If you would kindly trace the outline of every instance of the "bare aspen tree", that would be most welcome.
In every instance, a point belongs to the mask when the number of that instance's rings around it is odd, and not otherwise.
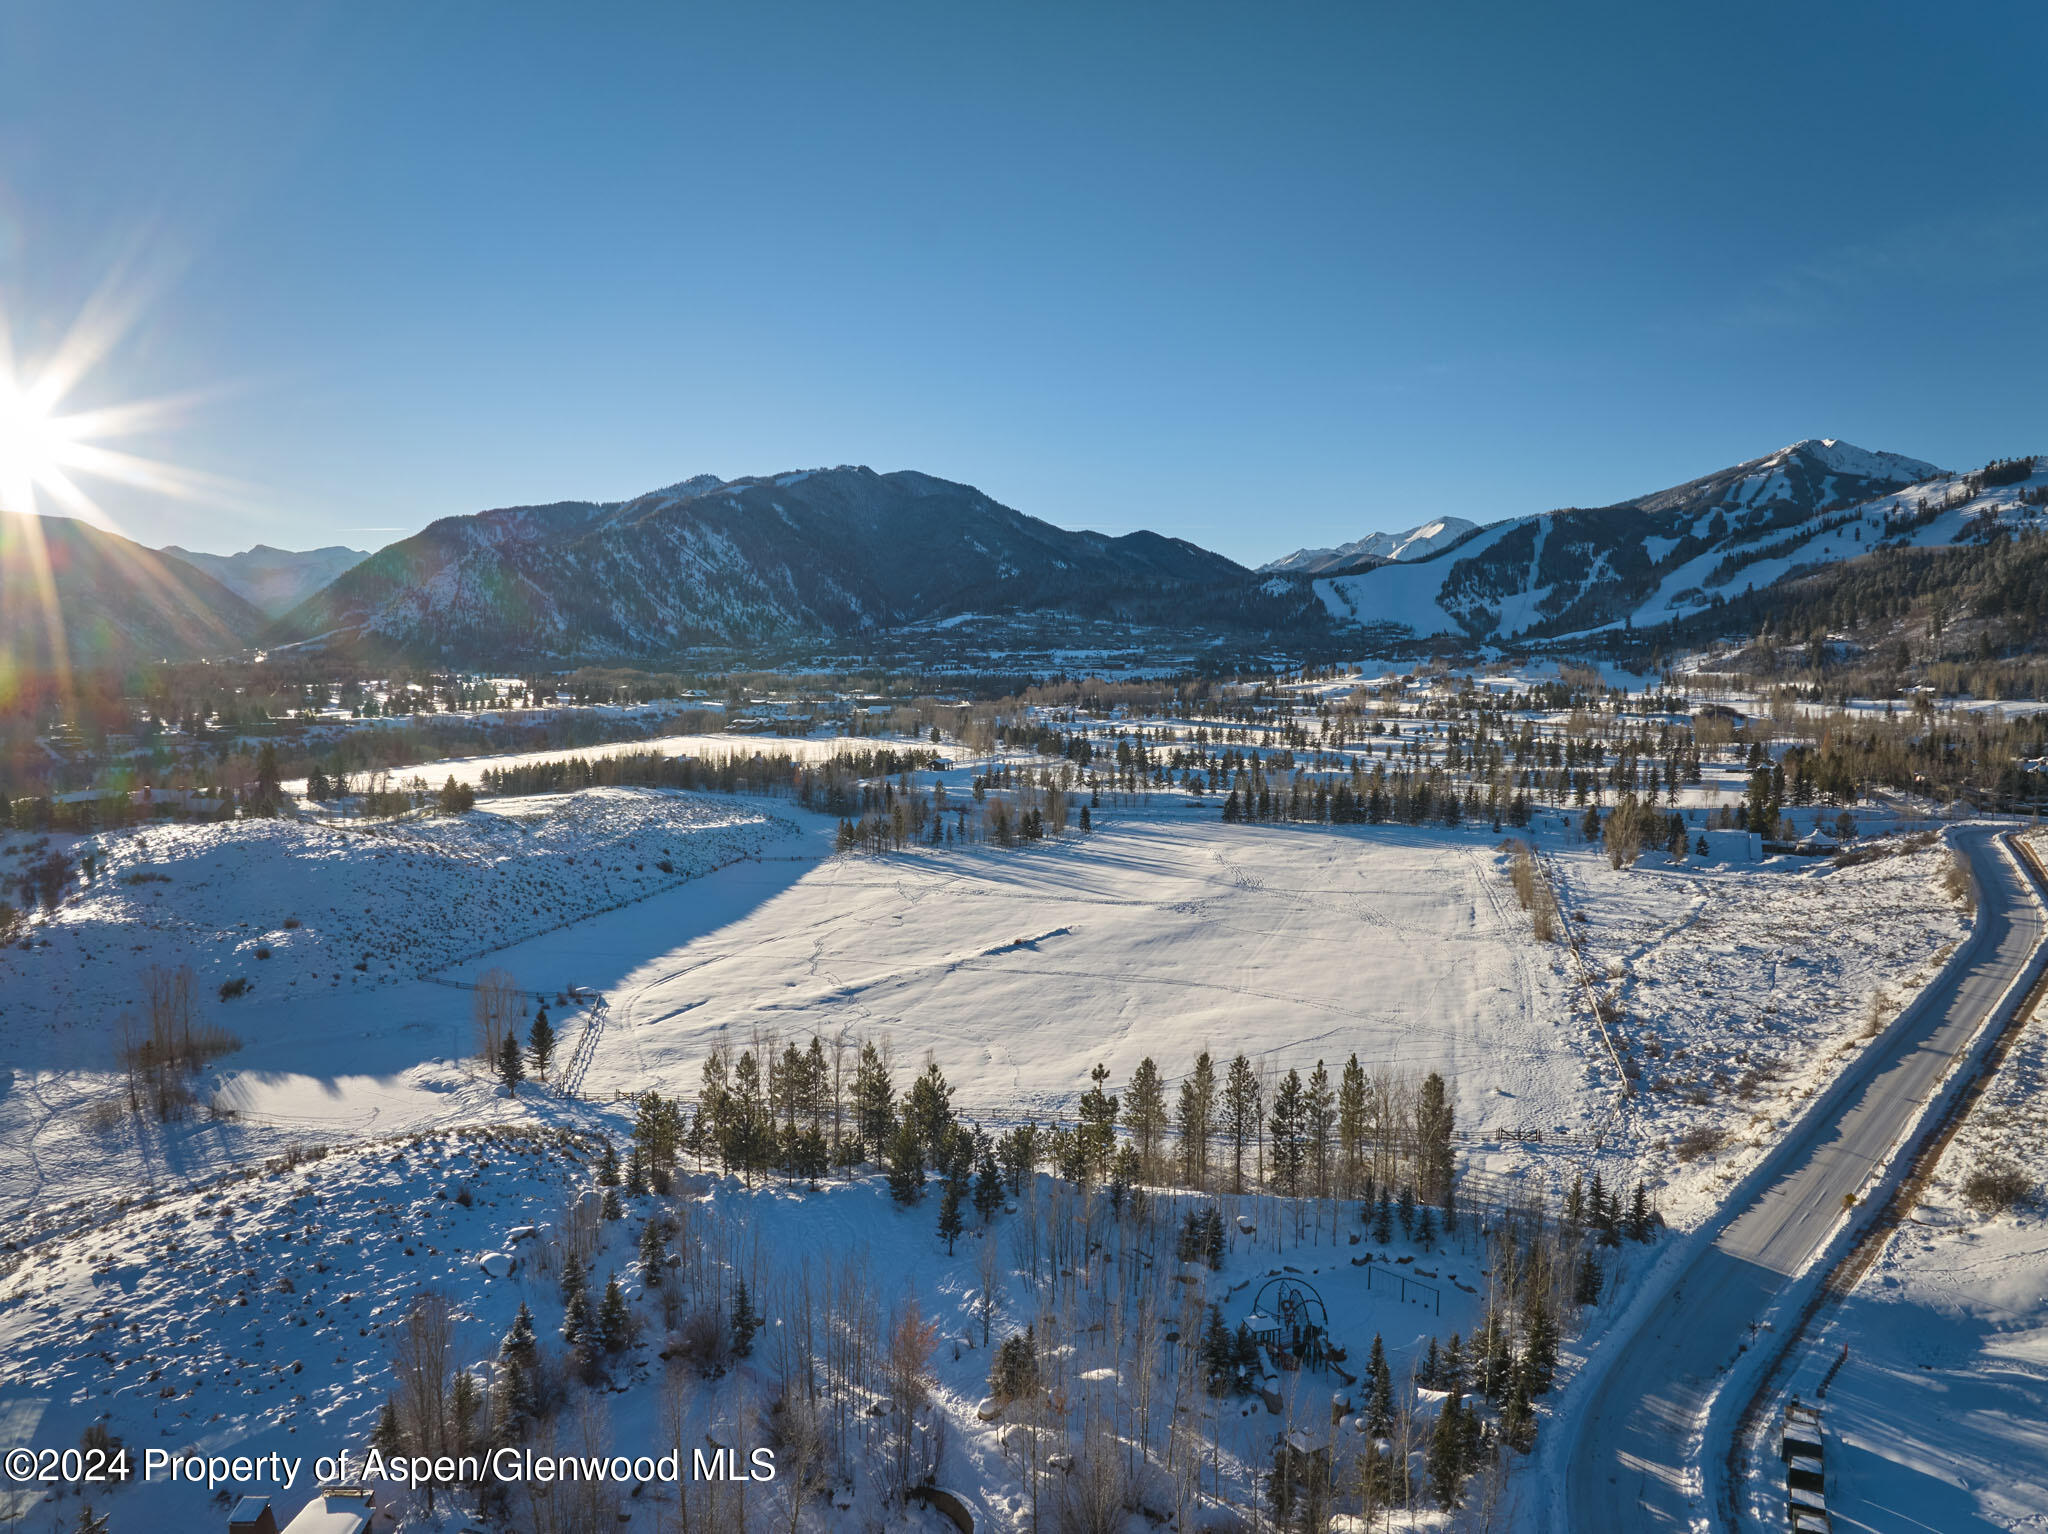
[[[420,1293],[394,1339],[392,1357],[401,1427],[415,1451],[429,1457],[440,1456],[445,1450],[453,1337],[453,1306],[445,1294],[431,1290]]]
[[[515,1031],[521,1007],[521,994],[511,973],[501,967],[493,967],[479,976],[474,990],[472,1008],[479,1058],[494,1063],[502,1049],[504,1040]]]

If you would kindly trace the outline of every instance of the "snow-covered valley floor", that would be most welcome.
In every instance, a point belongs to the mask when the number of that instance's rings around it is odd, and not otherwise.
[[[1631,871],[1557,833],[1540,847],[1579,948],[1535,942],[1498,836],[1481,829],[1229,825],[1182,808],[1101,810],[1096,833],[1027,846],[830,857],[832,822],[771,801],[613,790],[513,801],[373,832],[275,822],[153,828],[100,839],[98,878],[20,948],[0,952],[0,1240],[0,1392],[35,1401],[53,1445],[68,1447],[96,1411],[135,1447],[361,1450],[389,1382],[389,1322],[421,1287],[449,1290],[466,1354],[481,1364],[524,1295],[548,1334],[562,1313],[552,1278],[486,1279],[475,1260],[521,1224],[562,1225],[565,1193],[590,1179],[555,1131],[624,1137],[635,1092],[694,1095],[708,1051],[848,1034],[889,1043],[900,1087],[931,1056],[949,1079],[960,1116],[991,1126],[1068,1117],[1098,1061],[1116,1089],[1148,1055],[1172,1084],[1204,1048],[1279,1072],[1357,1055],[1367,1070],[1448,1077],[1474,1186],[1560,1191],[1577,1172],[1648,1184],[1670,1222],[1690,1225],[1866,1031],[1874,995],[1886,1017],[1964,931],[1938,846],[1843,869],[1782,859],[1738,868],[1648,855]],[[937,1399],[953,1429],[940,1480],[971,1492],[1002,1528],[1021,1525],[1021,1472],[973,1409],[989,1367],[969,1312],[984,1241],[1001,1247],[1007,1325],[1039,1313],[1010,1236],[969,1237],[951,1258],[932,1234],[932,1205],[901,1212],[870,1179],[822,1193],[693,1181],[687,1196],[702,1243],[776,1288],[805,1254],[861,1269],[883,1312],[910,1296],[976,1346],[936,1354]],[[192,964],[205,1016],[243,1040],[197,1082],[199,1113],[169,1128],[91,1111],[122,1096],[114,1045],[146,965]],[[1274,1250],[1275,1221],[1254,1213],[1212,1291],[1286,1263],[1320,1270],[1353,1358],[1376,1331],[1407,1361],[1428,1332],[1471,1329],[1479,1255],[1396,1250],[1458,1278],[1426,1330],[1359,1286],[1349,1215],[1298,1251]],[[507,1100],[472,1060],[469,983],[493,967],[548,1002],[581,1095],[534,1089]],[[657,1433],[660,1366],[646,1349],[620,1363],[608,1409],[620,1440]],[[689,1408],[730,1425],[778,1388],[772,1348]],[[150,1528],[211,1530],[225,1518],[206,1498],[154,1502]],[[327,1158],[203,1192],[193,1187],[298,1146],[331,1147]],[[1262,1407],[1218,1452],[1226,1491],[1274,1426]],[[604,1246],[598,1268],[630,1280],[643,1202]],[[1593,1013],[1598,1002],[1638,1082],[1627,1098]],[[254,982],[238,1000],[214,999],[237,976]],[[147,1188],[165,1201],[116,1212]]]

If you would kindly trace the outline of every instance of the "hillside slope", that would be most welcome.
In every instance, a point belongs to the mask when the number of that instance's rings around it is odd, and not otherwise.
[[[268,623],[265,615],[212,577],[176,559],[75,519],[0,513],[0,675],[42,674],[61,666],[82,669],[160,659],[187,659],[240,651],[252,644]]]

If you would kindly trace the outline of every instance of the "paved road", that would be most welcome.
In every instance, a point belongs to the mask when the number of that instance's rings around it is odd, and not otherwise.
[[[1793,1274],[1825,1243],[1842,1211],[1843,1194],[1861,1190],[1878,1162],[1920,1112],[1954,1054],[1967,1045],[1987,1012],[2028,964],[2044,932],[2040,911],[2028,896],[2026,882],[1985,829],[1959,832],[1957,844],[1973,863],[1980,893],[1976,928],[1958,955],[1854,1068],[1855,1084],[1771,1153],[1760,1193],[1717,1214],[1719,1236],[1699,1252],[1633,1333],[1608,1345],[1620,1348],[1578,1420],[1567,1468],[1566,1497],[1572,1534],[1696,1529],[1708,1513],[1689,1492],[1688,1464],[1715,1384]]]

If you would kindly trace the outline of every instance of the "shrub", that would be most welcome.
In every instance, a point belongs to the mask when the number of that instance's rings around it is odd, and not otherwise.
[[[2033,1193],[2033,1181],[2016,1165],[2001,1158],[1981,1163],[1973,1169],[1963,1186],[1964,1199],[1988,1215],[2009,1212]]]
[[[219,998],[223,1001],[234,999],[243,995],[249,990],[250,982],[246,977],[236,976],[222,983],[218,989]]]
[[[1673,1151],[1679,1161],[1688,1163],[1719,1150],[1725,1140],[1725,1131],[1718,1126],[1702,1124],[1689,1129],[1674,1142]]]

